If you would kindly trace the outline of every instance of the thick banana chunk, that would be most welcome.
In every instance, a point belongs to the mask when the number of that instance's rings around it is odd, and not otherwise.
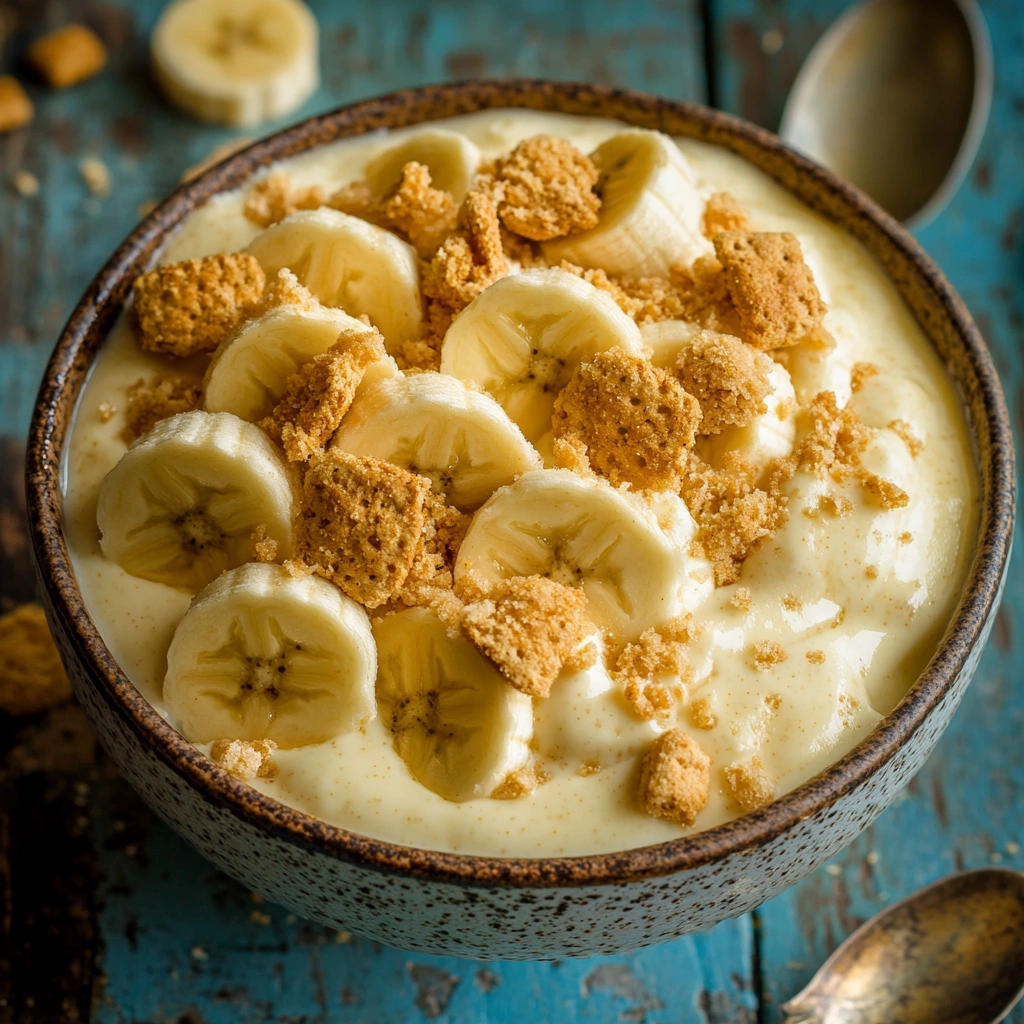
[[[436,128],[420,131],[380,153],[366,166],[365,177],[375,199],[381,199],[399,184],[405,164],[412,161],[425,165],[429,169],[432,187],[451,193],[456,202],[460,203],[471,186],[481,160],[480,152],[474,144],[461,133]]]
[[[236,0],[177,0],[164,10],[151,37],[151,58],[155,76],[169,99],[188,113],[202,120],[238,126],[251,125],[288,114],[297,108],[316,90],[319,80],[317,22],[305,4],[294,0],[259,0],[242,4]]]
[[[638,328],[607,294],[574,275],[558,269],[533,270],[505,277],[485,289],[453,322],[443,341],[440,372],[477,383],[492,395],[534,444],[550,430],[555,398],[569,380],[576,366],[586,357],[617,346],[634,355],[644,354]]]
[[[707,567],[690,559],[687,552],[694,525],[681,501],[657,514],[639,500],[596,478],[584,478],[567,470],[543,469],[526,473],[513,484],[497,491],[475,516],[460,549],[455,569],[456,581],[473,572],[488,581],[540,574],[567,585],[582,587],[588,599],[586,614],[601,628],[609,630],[620,640],[634,640],[644,629],[661,624],[689,609],[704,596],[708,587]]]
[[[314,576],[293,576],[283,566],[251,562],[224,573],[197,595],[176,630],[168,652],[163,698],[181,732],[192,742],[203,743],[218,739],[271,740],[285,748],[324,742],[339,734],[356,730],[375,717],[376,651],[367,612],[332,585]]]
[[[266,525],[267,538],[277,543],[279,559],[293,554],[292,516],[293,496],[290,468],[261,429],[231,414],[193,411],[162,420],[130,447],[100,485],[97,514],[103,554],[133,575],[196,592],[222,573],[251,559],[253,551],[251,535],[259,525]]]
[[[422,314],[419,279],[419,261],[414,249],[392,233],[358,218],[326,207],[292,214],[259,234],[247,248],[259,261],[269,278],[275,277],[280,269],[287,268],[325,305],[343,309],[354,316],[366,314],[391,344],[419,335]]]
[[[532,699],[508,685],[489,661],[464,636],[451,637],[434,613],[423,609],[412,609],[388,616],[374,626],[379,662],[376,693],[381,715],[392,734],[395,748],[417,781],[447,800],[458,802],[489,796],[508,774],[523,767],[529,758],[533,724]]]
[[[696,188],[690,167],[671,138],[655,131],[628,129],[607,140],[590,155],[601,175],[597,186],[602,198],[599,225],[587,231],[547,242],[542,249],[549,262],[564,260],[586,267],[599,267],[614,275],[665,276],[673,264],[691,264],[697,257],[709,253],[712,247],[701,231],[705,203]]]
[[[355,400],[332,445],[357,455],[374,456],[431,479],[435,493],[446,495],[450,503],[463,510],[473,510],[485,501],[497,488],[512,482],[521,473],[541,466],[540,456],[492,397],[471,389],[451,376],[430,372],[380,382]]]
[[[698,324],[682,320],[663,320],[649,323],[640,328],[641,339],[649,351],[652,364],[657,367],[670,369],[675,367],[680,354],[689,346],[701,329]]]

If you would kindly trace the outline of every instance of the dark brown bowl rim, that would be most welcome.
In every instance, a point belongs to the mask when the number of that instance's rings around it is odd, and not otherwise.
[[[711,109],[630,91],[573,83],[514,80],[469,82],[404,90],[352,104],[313,118],[261,140],[179,188],[138,226],[103,267],[70,317],[46,369],[30,426],[26,462],[28,514],[37,567],[53,614],[75,645],[85,671],[104,700],[152,753],[186,781],[199,795],[270,836],[366,868],[453,883],[481,886],[542,887],[619,884],[691,869],[765,844],[844,797],[896,755],[946,695],[983,636],[998,599],[1010,551],[1014,509],[1014,456],[1009,418],[995,369],[979,332],[950,284],[909,234],[863,193],[783,145],[774,135],[740,119]],[[671,117],[675,132],[684,121],[690,134],[736,149],[757,149],[831,195],[865,231],[880,231],[915,269],[919,283],[930,291],[959,336],[976,379],[984,418],[972,424],[982,491],[978,543],[961,601],[933,659],[898,707],[852,751],[818,775],[760,811],[680,839],[617,853],[557,858],[502,858],[421,850],[369,838],[326,823],[264,795],[231,776],[186,741],[152,707],[116,665],[85,608],[72,569],[61,525],[61,457],[73,409],[92,357],[86,336],[104,337],[126,298],[127,282],[145,266],[170,230],[191,210],[216,193],[239,186],[259,167],[329,141],[386,126],[424,122],[453,114],[505,106],[618,118],[655,129]]]

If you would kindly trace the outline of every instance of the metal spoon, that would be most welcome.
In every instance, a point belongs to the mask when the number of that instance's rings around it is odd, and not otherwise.
[[[1004,869],[982,869],[953,875],[917,892],[874,917],[852,934],[831,956],[801,993],[782,1007],[785,1020],[793,1024],[991,1024],[1003,1020],[1024,991],[1024,874]]]
[[[797,77],[783,113],[780,134],[785,141],[854,182],[910,228],[921,228],[947,204],[969,169],[981,141],[990,108],[993,75],[991,40],[975,0],[867,0],[843,14],[818,42]]]

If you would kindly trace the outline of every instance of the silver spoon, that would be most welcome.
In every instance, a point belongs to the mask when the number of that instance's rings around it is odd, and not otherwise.
[[[880,913],[855,931],[831,956],[801,993],[782,1007],[785,1021],[797,1024],[991,1024],[1003,1020],[1024,991],[1024,873],[994,868],[958,873],[925,888]]]
[[[949,201],[969,169],[981,141],[990,108],[993,78],[991,40],[976,0],[867,0],[844,13],[818,42],[798,74],[783,114],[779,135],[791,145],[857,184],[909,228],[919,228],[936,216]]]

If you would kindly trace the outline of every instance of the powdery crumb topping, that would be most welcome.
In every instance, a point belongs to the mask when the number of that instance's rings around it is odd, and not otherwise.
[[[864,361],[861,361],[854,364],[851,369],[851,390],[855,393],[860,391],[868,380],[877,375],[880,371],[878,366],[872,363]]]
[[[294,212],[319,208],[325,204],[326,196],[319,186],[298,187],[293,185],[290,178],[285,172],[277,170],[252,186],[246,196],[242,212],[248,220],[262,227],[268,227],[279,222]]]
[[[654,742],[642,761],[639,788],[639,799],[642,809],[651,816],[676,822],[685,827],[691,827],[706,804],[710,788],[710,772],[711,760],[698,743],[679,729],[670,729],[660,735]]]
[[[597,225],[601,199],[594,190],[600,174],[590,159],[566,141],[549,135],[539,135],[522,141],[500,164],[497,177],[504,185],[504,196],[498,208],[500,219],[510,231],[534,241],[548,240],[592,228]]]
[[[730,600],[730,604],[735,608],[742,611],[749,611],[752,606],[752,597],[750,589],[746,587],[738,587]]]
[[[713,729],[717,724],[718,720],[713,708],[713,704],[710,697],[705,696],[695,701],[690,705],[689,712],[690,720],[695,727],[707,731]]]
[[[755,756],[746,762],[737,762],[727,767],[724,772],[727,787],[735,800],[747,813],[756,810],[772,802],[774,798],[774,785],[769,778],[759,757]]]
[[[253,741],[222,739],[214,742],[211,747],[210,758],[235,777],[247,781],[257,778],[274,778],[279,771],[274,759],[277,743],[269,739]]]
[[[555,403],[553,419],[554,438],[570,438],[584,444],[590,465],[614,484],[630,483],[637,488],[659,490],[677,488],[701,416],[699,404],[666,371],[651,365],[648,361],[613,348],[579,364]]]
[[[727,191],[719,191],[710,196],[705,207],[702,225],[704,235],[710,239],[723,232],[730,231],[748,232],[749,228],[748,216],[745,209],[737,198]]]
[[[906,507],[909,503],[909,495],[904,490],[894,483],[874,474],[864,474],[861,479],[861,483],[878,507],[885,511]]]
[[[46,81],[52,88],[67,88],[94,76],[105,66],[107,54],[103,42],[92,30],[82,24],[69,24],[34,41],[29,47],[26,55],[29,63]]]
[[[11,715],[29,715],[49,709],[69,699],[71,695],[70,685],[48,627],[42,607],[34,603],[25,603],[0,616],[0,709]]]
[[[136,319],[139,329],[141,347],[146,350],[182,358],[201,352],[212,351],[237,324],[258,305],[266,283],[264,272],[255,257],[247,253],[234,253],[189,260],[157,268],[136,278],[133,288]]]
[[[699,401],[703,416],[700,425],[700,434],[716,434],[731,426],[742,427],[767,410],[765,399],[773,391],[769,379],[772,363],[769,357],[735,337],[704,330],[699,333],[678,357],[676,374],[684,389]]]
[[[783,663],[787,658],[786,651],[779,642],[771,640],[756,641],[752,646],[752,655],[755,668],[760,671],[767,671],[779,664]]]
[[[781,597],[781,602],[783,606],[787,611],[796,612],[800,612],[804,606],[801,598],[794,594],[786,594]]]
[[[909,531],[905,531],[898,535],[897,540],[899,544],[910,544],[913,540],[913,534]]]
[[[753,233],[726,230],[714,238],[715,253],[723,268],[725,283],[737,313],[743,339],[761,349],[768,350],[796,344],[819,328],[826,309],[809,268],[804,261],[799,242],[791,233]]]
[[[623,683],[623,695],[636,715],[644,719],[668,720],[674,713],[676,702],[682,700],[686,683],[692,678],[693,671],[686,658],[686,646],[690,640],[690,616],[685,616],[657,629],[649,628],[642,633],[636,643],[626,644],[615,660],[612,675]],[[668,682],[657,677],[668,677]]]
[[[393,194],[384,201],[382,213],[386,226],[403,235],[424,258],[435,252],[442,240],[456,228],[458,207],[450,192],[433,188],[428,166],[417,162],[410,162],[404,165],[400,182]]]
[[[921,454],[925,447],[924,442],[915,435],[911,426],[907,421],[900,419],[894,419],[887,426],[904,442],[910,455],[915,458]]]
[[[1,75],[0,80],[0,132],[12,131],[25,126],[32,121],[34,114],[34,108],[28,95],[19,81],[11,75]]]
[[[519,799],[529,795],[552,778],[544,768],[537,764],[531,764],[508,774],[505,778],[491,794],[491,799],[504,800]]]
[[[181,413],[197,409],[201,406],[202,392],[201,382],[193,378],[173,376],[155,378],[149,385],[142,378],[128,388],[125,417],[125,426],[120,435],[127,445],[146,433],[159,421]]]
[[[569,470],[583,476],[596,476],[590,464],[587,452],[587,447],[580,438],[574,435],[562,437],[554,437],[552,441],[552,457],[555,467]]]
[[[251,539],[254,548],[255,560],[262,563],[273,563],[277,558],[279,546],[276,540],[268,536],[267,524],[261,524],[251,533]]]
[[[873,436],[873,431],[863,423],[849,405],[839,409],[834,392],[819,392],[803,411],[801,418],[809,427],[797,450],[796,461],[800,469],[813,472],[820,477],[828,475],[837,482],[844,482],[860,465],[860,455],[866,450]]]
[[[824,651],[819,649],[807,651],[805,655],[807,661],[812,664],[823,664],[827,658]]]
[[[350,597],[369,608],[376,608],[399,594],[412,566],[424,531],[426,498],[430,490],[430,481],[380,460],[332,449],[311,460],[303,485],[300,511],[297,522],[297,547],[301,558]]]
[[[521,576],[501,581],[492,588],[487,598],[467,604],[462,618],[462,628],[474,645],[493,662],[512,686],[530,696],[546,698],[570,654],[583,638],[583,611],[586,601],[582,591],[565,586],[541,576]]]
[[[810,519],[818,519],[822,514],[837,518],[843,518],[853,512],[854,508],[853,502],[845,495],[823,494],[818,497],[816,504],[812,506],[806,506],[803,510],[803,514]]]

